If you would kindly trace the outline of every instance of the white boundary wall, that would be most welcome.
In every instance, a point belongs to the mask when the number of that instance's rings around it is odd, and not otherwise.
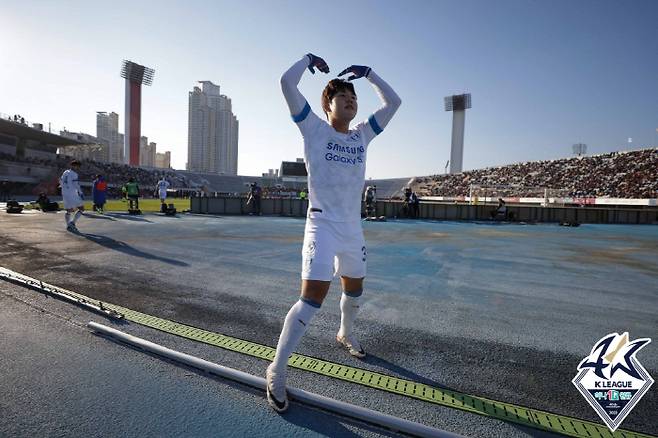
[[[616,198],[555,198],[549,197],[549,204],[567,204],[590,205],[617,205],[640,206],[658,206],[658,199],[638,199]],[[431,196],[424,196],[419,199],[426,201],[453,202],[471,202],[471,197],[467,196],[455,197]],[[529,204],[544,204],[546,198],[502,197],[504,201],[508,203]],[[498,197],[473,197],[474,203],[497,203]]]

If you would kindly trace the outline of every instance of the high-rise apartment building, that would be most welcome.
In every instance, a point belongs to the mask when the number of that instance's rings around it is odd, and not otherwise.
[[[145,154],[145,162],[147,166],[151,167],[155,167],[156,163],[156,143],[154,142],[150,142],[147,148],[147,152]]]
[[[237,175],[238,136],[239,124],[237,117],[233,114],[231,99],[224,95],[220,95],[220,87],[209,81],[200,81],[202,88],[196,87],[189,94],[188,133],[188,170],[203,172],[219,173]]]
[[[157,168],[167,169],[171,168],[171,151],[167,151],[163,153],[157,153],[156,151],[155,166]]]
[[[148,138],[145,136],[140,136],[140,143],[139,162],[140,166],[151,167],[155,167],[156,151],[156,142],[148,142]]]
[[[109,113],[103,112],[97,112],[97,131],[96,135],[98,142],[107,146],[108,154],[107,161],[115,163],[123,163],[123,135],[118,132],[118,114],[114,112]]]
[[[92,160],[107,163],[109,158],[109,149],[108,145],[98,141],[98,139],[90,134],[65,131],[60,131],[60,136],[72,139],[82,143],[74,145],[59,147],[59,153],[71,157],[78,159]]]

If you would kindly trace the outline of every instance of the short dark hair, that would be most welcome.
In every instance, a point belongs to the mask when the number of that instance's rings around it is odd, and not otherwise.
[[[349,91],[356,96],[356,92],[352,83],[342,79],[337,79],[330,80],[329,82],[323,91],[321,100],[323,111],[327,114],[329,107],[330,102],[336,94],[342,91]]]
[[[70,166],[80,166],[81,164],[79,160],[75,159],[70,162]]]

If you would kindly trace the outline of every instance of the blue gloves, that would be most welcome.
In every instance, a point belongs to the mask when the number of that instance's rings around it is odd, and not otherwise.
[[[342,76],[349,73],[353,74],[346,80],[351,81],[359,78],[366,77],[367,78],[372,68],[366,66],[352,65],[341,72],[338,76]],[[308,70],[313,74],[315,73],[314,67],[324,73],[329,73],[329,68],[325,61],[321,58],[308,52],[307,56],[309,60]]]
[[[306,55],[309,59],[309,63],[308,68],[312,74],[315,74],[315,69],[314,71],[313,67],[319,68],[317,69],[324,73],[329,73],[329,68],[325,61],[321,58],[315,55],[309,53]]]
[[[367,78],[372,68],[366,66],[352,65],[341,72],[338,76],[342,76],[348,73],[352,73],[352,76],[348,77],[347,80],[350,81],[363,77]]]

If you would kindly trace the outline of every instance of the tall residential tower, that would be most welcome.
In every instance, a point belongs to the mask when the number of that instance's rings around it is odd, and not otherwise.
[[[99,143],[103,145],[107,148],[107,154],[104,160],[101,161],[116,163],[123,163],[123,136],[118,131],[118,114],[114,112],[97,112],[97,122],[96,137]]]
[[[193,171],[237,175],[238,135],[239,123],[232,111],[231,99],[224,95],[220,95],[220,87],[209,81],[199,81],[203,88],[195,87],[189,95],[188,132],[188,160],[187,169]]]

